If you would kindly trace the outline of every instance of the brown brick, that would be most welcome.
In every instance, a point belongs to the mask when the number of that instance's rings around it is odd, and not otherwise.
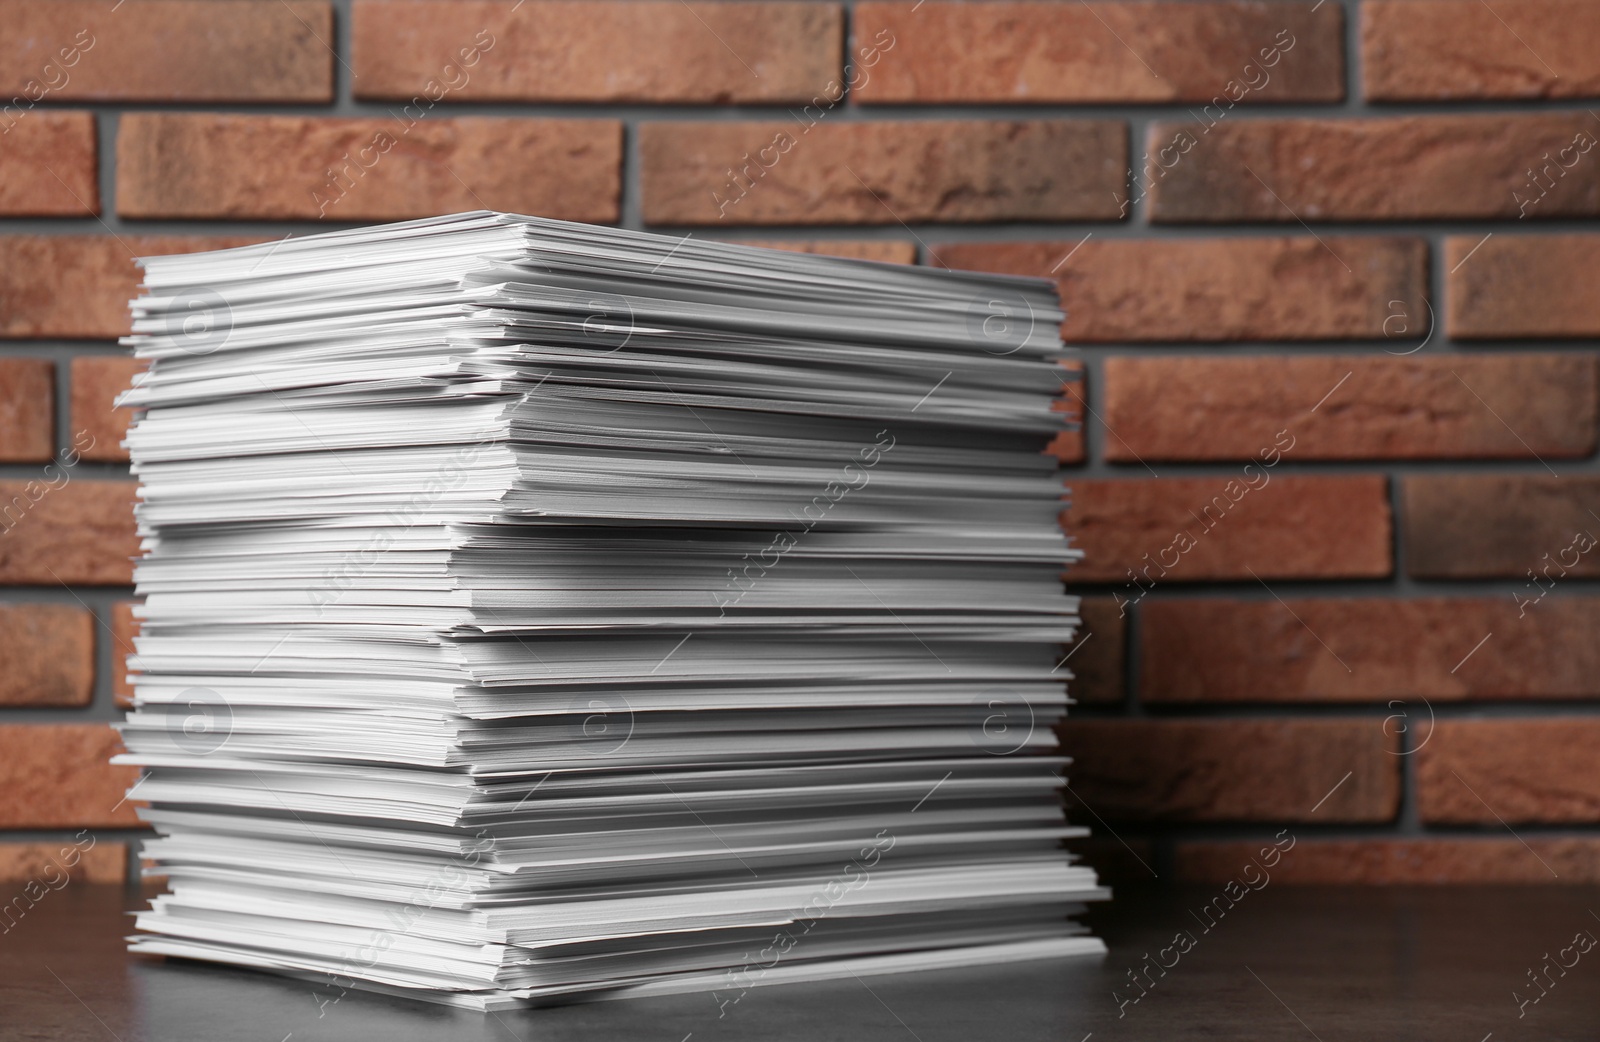
[[[1177,479],[1073,480],[1070,510],[1063,512],[1062,526],[1087,557],[1069,572],[1072,581],[1126,584],[1115,596],[1136,601],[1149,586],[1173,582],[1291,578],[1381,578],[1391,574],[1390,534],[1391,520],[1385,479],[1378,475],[1339,477],[1274,476],[1267,470],[1248,476],[1240,475]],[[1129,571],[1139,574],[1137,586]]]
[[[135,375],[145,370],[148,363],[126,356],[82,356],[73,359],[71,369],[71,423],[74,432],[87,432],[94,440],[93,447],[83,452],[85,459],[108,461],[127,461],[129,457],[121,442],[132,419],[133,409],[112,405],[117,396],[131,387]]]
[[[90,216],[100,213],[97,171],[97,150],[94,115],[90,113],[37,110],[22,111],[0,104],[0,134],[5,146],[0,149],[0,216]]]
[[[1074,760],[1067,769],[1069,809],[1078,800],[1107,820],[1339,822],[1391,821],[1397,813],[1400,793],[1400,764],[1397,743],[1383,733],[1380,718],[1319,721],[1251,719],[1225,720],[1074,720],[1061,725],[1062,744]]]
[[[1494,719],[1441,721],[1421,733],[1417,755],[1418,808],[1424,822],[1497,824],[1527,822],[1600,822],[1600,760],[1594,753],[1600,741],[1600,718],[1572,717],[1557,719],[1517,720]]]
[[[1362,5],[1363,92],[1377,100],[1420,100],[1480,98],[1600,97],[1600,8],[1588,0],[1528,0],[1490,5],[1478,0],[1366,0]]]
[[[1428,323],[1426,244],[1410,237],[1253,238],[944,244],[935,247],[939,259],[949,267],[1056,277],[1068,316],[1061,333],[1068,342],[1213,341],[1308,339],[1421,339]]]
[[[1325,840],[1296,837],[1295,845],[1267,873],[1275,884],[1358,884],[1391,885],[1480,883],[1487,884],[1600,883],[1600,841],[1589,837],[1553,838],[1528,836],[1526,845],[1514,838],[1449,838]],[[1176,868],[1179,882],[1219,885],[1246,872],[1245,867],[1272,839],[1243,842],[1185,842],[1177,845]],[[1247,870],[1253,879],[1259,879],[1258,869]]]
[[[131,582],[131,557],[139,551],[132,511],[135,485],[132,481],[94,481],[73,475],[72,470],[56,466],[38,480],[0,480],[0,585],[123,585]]]
[[[1466,339],[1530,337],[1592,337],[1600,335],[1600,300],[1591,290],[1595,279],[1600,277],[1600,236],[1575,234],[1542,236],[1516,235],[1446,237],[1443,264],[1448,273],[1447,324],[1450,336]]]
[[[842,78],[843,17],[840,5],[808,2],[728,2],[687,4],[669,0],[610,0],[602,4],[548,0],[533,3],[475,0],[357,0],[353,10],[354,87],[358,98],[412,99],[419,110],[431,108],[430,98],[453,101],[753,103],[800,102],[838,95]]]
[[[1524,584],[1519,593],[1533,599],[1563,579],[1600,577],[1600,493],[1600,478],[1575,474],[1559,478],[1545,475],[1473,474],[1407,476],[1402,486],[1407,572],[1417,578],[1513,578]]]
[[[223,5],[207,0],[96,0],[62,3],[45,0],[9,0],[3,7],[7,33],[0,41],[0,93],[48,101],[81,100],[332,102],[333,98],[333,20],[331,6],[320,0],[241,0]]]
[[[1055,120],[998,120],[813,123],[798,117],[784,122],[654,122],[640,127],[644,220],[658,224],[771,224],[943,222],[1092,219],[1116,219],[1120,208],[1113,193],[1125,190],[1126,151],[1125,126],[1117,121]]]
[[[122,116],[118,144],[118,211],[123,217],[300,219],[395,220],[484,207],[602,224],[617,220],[620,192],[621,125],[613,120],[523,119],[472,117],[419,119],[409,125],[399,118],[345,118],[168,113],[132,113]]]
[[[109,826],[126,827],[138,825],[132,801],[123,798],[138,776],[137,767],[110,765],[109,758],[121,750],[120,738],[107,722],[74,724],[0,724],[0,791],[7,795],[0,803],[0,829],[41,829]]]
[[[1382,355],[1114,358],[1105,361],[1104,422],[1119,435],[1105,446],[1108,460],[1247,460],[1273,445],[1278,432],[1288,432],[1294,459],[1580,458],[1594,453],[1600,393],[1600,366],[1594,356],[1519,353],[1471,356],[1431,354],[1391,357]]]
[[[744,239],[734,241],[747,245],[792,252],[823,255],[898,264],[914,264],[916,260],[916,248],[914,243],[895,240],[758,240]]]
[[[1047,449],[1047,453],[1056,457],[1064,467],[1084,463],[1086,458],[1082,429],[1063,431],[1056,434]],[[1063,407],[1057,411],[1068,411]],[[1064,406],[1059,401],[1056,406]]]
[[[1600,138],[1600,126],[1587,112],[1509,115],[1421,116],[1374,119],[1283,119],[1220,121],[1208,130],[1198,122],[1155,122],[1149,129],[1148,150],[1154,156],[1144,176],[1149,187],[1151,220],[1170,222],[1385,220],[1467,218],[1517,218],[1521,213],[1542,218],[1600,215],[1600,155],[1584,158]],[[1553,183],[1543,195],[1528,172],[1557,161],[1563,148],[1572,161],[1550,175]],[[1160,169],[1163,148],[1173,161],[1164,172]]]
[[[1600,598],[1556,597],[1523,608],[1508,594],[1493,597],[1396,599],[1375,597],[1255,599],[1149,600],[1141,605],[1141,699],[1147,702],[1367,702],[1392,700],[1390,731],[1411,730],[1428,720],[1432,701],[1600,698]]]
[[[63,881],[116,884],[124,883],[127,856],[125,844],[103,840],[84,830],[74,836],[50,842],[24,843],[0,842],[0,883],[17,887],[35,880],[46,889],[59,889],[67,884]]]
[[[1124,696],[1124,665],[1126,646],[1126,620],[1114,600],[1108,597],[1092,596],[1081,599],[1080,614],[1083,622],[1074,645],[1063,646],[1064,665],[1058,675],[1070,672],[1074,677],[1068,681],[1068,692],[1076,701],[1101,704],[1121,702]]]
[[[112,236],[96,235],[74,236],[0,235],[0,338],[69,338],[112,339],[129,333],[129,301],[138,295],[142,274],[134,262],[134,257],[225,248],[262,241],[254,237]]]
[[[38,603],[0,605],[0,632],[6,636],[0,643],[0,706],[85,706],[92,700],[94,680],[94,621],[89,612],[74,606]]]
[[[0,462],[41,462],[51,460],[54,452],[54,364],[48,360],[31,358],[0,358]]]
[[[140,622],[132,613],[138,602],[120,601],[113,605],[110,621],[111,645],[111,668],[112,690],[118,705],[132,705],[133,687],[126,678],[131,671],[127,666],[127,657],[135,653],[135,638],[139,635]]]
[[[1060,413],[1073,425],[1073,429],[1062,430],[1054,436],[1046,450],[1047,454],[1055,456],[1061,465],[1071,465],[1083,463],[1087,459],[1082,425],[1085,414],[1085,400],[1087,375],[1081,362],[1075,361],[1063,361],[1062,367],[1074,374],[1063,378],[1061,395],[1052,405],[1053,411]]]
[[[1079,4],[1041,2],[963,3],[898,1],[859,3],[855,9],[854,32],[860,66],[855,91],[860,102],[1027,103],[1184,102],[1271,101],[1338,101],[1344,97],[1342,13],[1338,4],[1209,2],[1179,4],[1127,2]]]

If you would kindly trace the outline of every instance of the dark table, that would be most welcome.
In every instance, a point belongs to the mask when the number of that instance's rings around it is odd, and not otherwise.
[[[752,989],[720,1017],[717,1001],[706,994],[599,1003],[485,1015],[219,967],[131,958],[120,941],[130,925],[123,911],[139,901],[119,889],[73,884],[46,897],[0,940],[0,1039],[183,1042],[355,1040],[652,1040],[851,1039],[980,1042],[984,1040],[1226,1040],[1408,1042],[1558,1042],[1600,1039],[1600,945],[1585,954],[1572,945],[1580,931],[1600,939],[1600,890],[1593,888],[1300,888],[1272,886],[1247,894],[1209,929],[1197,912],[1215,901],[1217,889],[1124,890],[1090,919],[1112,951],[1105,957]],[[1192,939],[1172,945],[1180,930]]]

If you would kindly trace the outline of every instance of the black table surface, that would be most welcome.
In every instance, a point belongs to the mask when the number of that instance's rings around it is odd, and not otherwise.
[[[0,1039],[180,1042],[355,1040],[660,1040],[961,1040],[1158,1040],[1476,1042],[1600,1040],[1600,945],[1600,888],[1302,888],[1269,885],[1246,895],[1221,919],[1195,914],[1216,903],[1217,889],[1120,890],[1112,904],[1094,910],[1089,921],[1111,948],[1107,956],[784,986],[483,1014],[211,965],[130,957],[121,940],[131,927],[125,911],[141,902],[121,889],[74,884],[48,894],[0,939]]]

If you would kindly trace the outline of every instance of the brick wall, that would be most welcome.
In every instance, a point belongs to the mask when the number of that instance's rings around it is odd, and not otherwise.
[[[134,825],[125,772],[106,766],[130,619],[131,492],[113,397],[135,370],[118,349],[139,254],[192,250],[480,206],[882,259],[1054,276],[1071,313],[1063,333],[1081,351],[1083,432],[1056,442],[1075,492],[1065,520],[1089,554],[1072,587],[1088,595],[1089,636],[1070,659],[1083,703],[1068,728],[1074,814],[1100,834],[1088,848],[1117,877],[1229,879],[1261,840],[1289,830],[1299,841],[1276,875],[1305,881],[1600,881],[1600,595],[1600,473],[1596,451],[1600,172],[1600,4],[1577,0],[1303,0],[1288,2],[705,2],[666,0],[0,0],[0,247],[0,703],[0,878],[31,879],[74,836],[97,840],[73,872],[116,879]]]

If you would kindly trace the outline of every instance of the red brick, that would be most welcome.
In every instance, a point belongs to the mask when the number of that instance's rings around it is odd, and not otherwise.
[[[1600,236],[1576,234],[1540,236],[1516,235],[1446,237],[1443,264],[1448,274],[1447,323],[1450,336],[1467,339],[1535,337],[1570,338],[1600,336],[1600,300],[1591,290],[1600,273]]]
[[[97,148],[94,117],[92,113],[36,110],[19,111],[15,102],[0,106],[0,133],[5,147],[0,148],[0,216],[92,216],[100,212],[97,172]]]
[[[654,122],[640,127],[644,219],[655,224],[816,224],[879,224],[1031,220],[1116,219],[1120,208],[1113,193],[1125,190],[1127,156],[1124,124],[1114,121],[1058,120],[995,120],[827,123],[824,114],[809,125],[799,116],[784,122]],[[742,188],[733,177],[746,166],[751,172]]]
[[[1528,836],[1526,845],[1515,838],[1449,838],[1320,840],[1296,836],[1295,846],[1267,871],[1273,883],[1334,885],[1353,884],[1394,885],[1479,883],[1485,884],[1600,883],[1600,840],[1587,837],[1555,838]],[[1176,847],[1176,874],[1180,882],[1218,885],[1245,872],[1245,866],[1271,839],[1245,842],[1183,842]]]
[[[1242,101],[1339,101],[1344,97],[1342,10],[1338,4],[1209,2],[1179,4],[1126,2],[1069,4],[1042,2],[962,3],[901,1],[859,3],[855,8],[854,33],[859,64],[855,95],[860,102],[1023,103],[1190,102],[1240,97]]]
[[[139,552],[133,516],[134,483],[130,481],[92,481],[74,475],[69,467],[52,466],[44,477],[31,480],[0,480],[0,585],[124,585],[131,582],[131,557]]]
[[[41,603],[0,605],[0,632],[6,636],[0,643],[0,706],[85,706],[91,701],[94,683],[94,620],[88,611],[73,606]]]
[[[897,240],[758,240],[744,239],[734,241],[747,245],[792,252],[823,255],[898,264],[914,264],[916,260],[916,244]]]
[[[1594,753],[1600,742],[1600,718],[1570,717],[1556,719],[1518,720],[1494,719],[1441,721],[1421,733],[1417,753],[1418,808],[1423,820],[1429,823],[1473,823],[1489,825],[1529,822],[1600,822],[1600,760]]]
[[[1068,316],[1061,333],[1068,342],[1216,341],[1307,339],[1376,339],[1398,333],[1407,318],[1406,339],[1424,336],[1427,314],[1427,247],[1420,239],[1388,237],[1257,237],[1167,240],[1091,240],[937,245],[937,258],[949,267],[1056,277]]]
[[[93,447],[83,452],[84,459],[127,462],[129,456],[121,444],[133,415],[133,409],[112,405],[116,397],[131,386],[135,375],[147,369],[145,362],[127,356],[82,356],[73,359],[71,369],[71,423],[74,432],[87,432],[94,440]]]
[[[132,801],[124,801],[124,795],[137,779],[137,767],[110,765],[109,758],[121,750],[121,740],[109,723],[59,724],[0,724],[0,791],[7,795],[0,803],[0,829],[43,829],[138,825]]]
[[[1126,620],[1114,600],[1107,597],[1083,597],[1080,606],[1081,625],[1075,643],[1060,649],[1065,662],[1057,675],[1073,674],[1068,684],[1068,694],[1078,702],[1105,704],[1121,702],[1124,696],[1124,666],[1126,647]]]
[[[0,358],[0,462],[41,462],[51,460],[54,452],[54,364],[48,360],[31,358]]]
[[[45,0],[10,0],[3,8],[7,33],[0,41],[0,93],[47,101],[84,100],[332,102],[333,98],[333,20],[331,6],[327,2],[246,0],[220,4],[207,0],[96,0],[62,3]]]
[[[1061,431],[1053,438],[1047,449],[1047,453],[1056,457],[1063,466],[1082,464],[1086,458],[1082,429]],[[1062,403],[1058,402],[1056,406],[1063,406],[1059,411],[1067,411]]]
[[[1573,475],[1559,478],[1545,475],[1464,474],[1407,477],[1402,486],[1407,572],[1417,578],[1512,578],[1518,580],[1522,597],[1535,599],[1563,579],[1600,577],[1600,518],[1600,477]]]
[[[1048,454],[1055,456],[1061,465],[1082,464],[1086,458],[1084,437],[1082,428],[1083,418],[1086,414],[1084,395],[1087,375],[1081,362],[1073,361],[1064,361],[1061,366],[1076,375],[1063,378],[1061,395],[1053,404],[1053,410],[1062,414],[1074,425],[1074,429],[1060,431],[1052,439],[1046,450]]]
[[[1074,762],[1068,768],[1068,807],[1079,801],[1107,820],[1339,822],[1391,821],[1397,813],[1400,794],[1400,763],[1396,741],[1384,734],[1379,717],[1372,719],[1315,721],[1271,719],[1203,720],[1075,720],[1061,726],[1062,743]]]
[[[1339,477],[1276,476],[1265,470],[1247,477],[1260,486],[1252,491],[1242,470],[1239,475],[1176,479],[1073,480],[1070,509],[1063,513],[1062,526],[1087,557],[1068,572],[1072,582],[1108,582],[1126,584],[1115,596],[1136,601],[1149,586],[1172,582],[1290,578],[1379,578],[1391,575],[1391,520],[1385,479],[1378,475]],[[1136,586],[1129,570],[1140,575]]]
[[[113,695],[119,705],[132,705],[133,687],[126,678],[131,671],[127,666],[127,657],[135,653],[135,638],[139,635],[140,622],[132,613],[138,602],[120,601],[113,605],[110,621],[111,645],[111,674]]]
[[[621,125],[613,120],[523,119],[473,117],[420,119],[408,125],[399,118],[347,118],[132,112],[121,117],[118,145],[118,213],[133,218],[236,218],[366,220],[398,220],[485,207],[602,224],[617,220],[620,190]]]
[[[1151,220],[1167,222],[1394,220],[1464,218],[1516,218],[1522,213],[1542,218],[1600,215],[1600,192],[1595,188],[1600,156],[1584,157],[1600,139],[1600,124],[1586,113],[1534,113],[1512,115],[1418,116],[1371,119],[1222,119],[1209,129],[1197,121],[1152,123],[1147,148],[1153,157],[1144,176],[1149,187]],[[1572,173],[1552,172],[1553,184],[1544,195],[1529,174],[1566,148]],[[1173,162],[1162,172],[1162,149]]]
[[[1394,599],[1385,597],[1255,599],[1150,600],[1141,605],[1141,700],[1153,703],[1236,702],[1372,702],[1392,699],[1390,731],[1412,730],[1429,719],[1432,701],[1600,698],[1600,598],[1554,597],[1522,609],[1510,595],[1491,597]]]
[[[419,107],[431,107],[430,99],[458,101],[751,103],[810,102],[832,84],[831,97],[840,91],[843,20],[840,5],[808,2],[728,2],[687,4],[668,0],[610,0],[602,4],[554,0],[526,3],[510,0],[357,0],[353,9],[354,86],[357,98],[414,99]]]
[[[84,830],[75,836],[48,842],[24,843],[0,842],[0,884],[19,885],[34,881],[50,889],[60,889],[65,879],[77,882],[119,884],[125,881],[127,852],[125,844],[103,840]]]
[[[134,257],[225,248],[262,241],[255,237],[103,236],[0,235],[0,338],[69,338],[112,339],[129,333],[129,301],[138,295],[142,274],[134,262]]]
[[[1391,357],[1382,355],[1114,358],[1105,361],[1104,423],[1119,435],[1105,446],[1108,460],[1209,460],[1249,459],[1273,444],[1277,432],[1288,431],[1295,459],[1581,458],[1595,451],[1600,392],[1600,366],[1594,356],[1521,353],[1471,356],[1431,354]]]
[[[1378,100],[1432,100],[1478,98],[1600,97],[1600,8],[1588,0],[1526,0],[1490,5],[1478,0],[1365,0],[1361,7],[1364,94]]]

